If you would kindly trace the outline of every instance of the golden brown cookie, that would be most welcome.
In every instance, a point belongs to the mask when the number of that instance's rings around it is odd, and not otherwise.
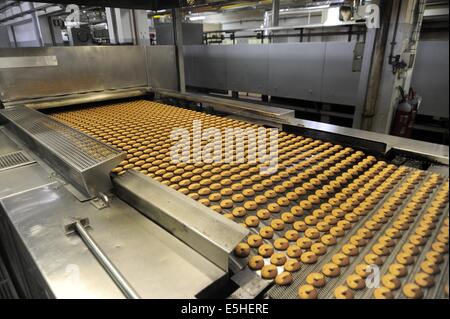
[[[267,197],[266,197],[262,195],[257,195],[259,196],[256,196],[254,200],[257,204],[261,205],[266,203],[267,201]]]
[[[263,240],[261,236],[254,234],[253,234],[248,237],[247,242],[248,245],[253,248],[256,248],[262,245],[263,244]]]
[[[364,237],[357,235],[355,235],[350,238],[350,243],[358,247],[362,247],[366,245],[368,241]]]
[[[352,274],[346,278],[346,282],[347,284],[351,289],[358,290],[365,288],[365,283],[364,279],[360,276],[355,274]]]
[[[342,247],[341,251],[346,255],[351,256],[355,256],[359,253],[358,249],[355,245],[351,244],[344,244]]]
[[[395,276],[400,278],[406,276],[407,272],[407,268],[402,264],[394,263],[389,266],[389,273]]]
[[[323,287],[324,286],[326,282],[325,277],[323,274],[315,272],[316,273],[310,273],[306,278],[306,282],[311,285],[317,288]]]
[[[236,217],[242,217],[246,215],[246,213],[247,213],[245,208],[243,207],[235,207],[232,211],[232,215]]]
[[[244,206],[245,209],[249,211],[253,211],[257,209],[258,205],[256,202],[252,201],[248,201],[246,202],[245,202],[243,206]]]
[[[211,201],[216,202],[221,200],[222,196],[220,193],[213,193],[209,195],[208,199]]]
[[[246,257],[249,255],[250,251],[250,246],[246,243],[239,243],[235,248],[235,250],[234,251],[236,256],[241,257]]]
[[[266,220],[270,218],[270,212],[266,209],[261,209],[259,210],[258,210],[256,214],[258,218],[262,220]]]
[[[320,237],[320,233],[317,229],[313,228],[308,228],[304,233],[306,237],[310,238],[311,239],[316,239]]]
[[[439,267],[435,262],[427,260],[424,260],[420,265],[421,270],[426,273],[432,275],[433,275],[439,272]]]
[[[271,203],[267,205],[267,209],[268,209],[270,213],[279,213],[281,209],[279,205],[275,203]]]
[[[261,270],[261,274],[262,278],[267,279],[273,279],[277,276],[278,272],[277,267],[271,264],[269,265],[265,265]]]
[[[271,264],[278,266],[280,266],[284,265],[287,260],[287,256],[283,253],[273,253],[270,259]]]
[[[307,284],[309,285],[303,285],[299,287],[298,291],[298,295],[300,299],[317,299],[318,295],[318,293],[314,286]]]
[[[414,257],[407,253],[403,252],[400,252],[396,257],[397,262],[403,265],[411,265],[414,261]]]
[[[436,264],[442,263],[443,259],[443,258],[442,254],[439,253],[434,251],[430,251],[426,253],[426,260],[433,262]]]
[[[379,287],[374,290],[374,294],[373,295],[375,299],[392,299],[393,297],[391,290],[385,287]]]
[[[293,224],[293,228],[297,231],[302,232],[306,231],[308,228],[308,227],[305,222],[301,221],[298,221]]]
[[[295,219],[295,217],[292,213],[288,212],[286,212],[281,214],[281,218],[285,223],[290,224],[294,223]]]
[[[259,233],[261,236],[262,237],[266,239],[271,239],[273,237],[274,233],[274,231],[272,227],[268,226],[265,226],[260,229]]]
[[[411,299],[420,299],[423,297],[423,293],[420,287],[416,284],[412,283],[407,283],[409,284],[404,285],[402,290],[404,295],[408,298]]]
[[[322,243],[328,246],[332,246],[336,244],[337,240],[336,239],[333,235],[329,234],[324,234],[320,239]]]
[[[405,243],[402,247],[402,251],[408,255],[413,256],[415,256],[420,252],[419,247],[410,243]]]
[[[260,270],[264,265],[264,260],[262,256],[258,256],[258,255],[256,256],[252,256],[249,260],[248,264],[251,269],[256,270]]]
[[[258,249],[258,254],[266,258],[271,256],[274,252],[273,246],[269,244],[262,244]]]
[[[315,216],[309,215],[304,218],[304,221],[307,225],[312,226],[316,225],[318,221],[318,220]]]
[[[278,285],[288,285],[292,283],[293,279],[293,278],[290,272],[285,271],[280,274],[278,274],[275,278],[275,283]]]
[[[291,272],[295,272],[301,269],[301,264],[298,260],[294,259],[288,259],[284,265],[284,270],[287,271]]]
[[[284,229],[285,225],[283,221],[284,220],[278,219],[273,219],[271,222],[271,227],[275,230],[279,231]]]
[[[352,290],[346,286],[337,286],[334,291],[334,295],[336,299],[352,299],[354,298],[354,294]]]
[[[391,290],[395,290],[399,288],[401,284],[399,279],[395,276],[391,274],[385,274],[381,279],[381,283],[387,288]]]
[[[245,224],[249,227],[257,227],[259,224],[259,218],[255,216],[248,216],[245,220]]]
[[[337,226],[333,226],[335,227],[330,228],[330,234],[336,237],[341,237],[345,235],[345,230],[341,227]]]
[[[296,245],[292,245],[288,247],[287,251],[287,255],[291,258],[299,258],[301,256],[302,252],[301,248]]]
[[[233,196],[232,194],[231,200],[236,203],[239,203],[244,201],[245,197],[241,194],[234,194]]]
[[[316,255],[321,256],[325,254],[326,254],[327,250],[327,246],[321,243],[316,243],[312,245],[310,249],[312,249],[310,250],[316,254]]]
[[[340,275],[340,270],[339,266],[334,263],[331,262],[326,264],[322,267],[322,271],[325,276],[330,277],[336,277]]]
[[[335,254],[332,258],[333,263],[337,264],[338,266],[343,267],[347,266],[349,264],[350,260],[348,256],[342,253],[337,253],[339,254]]]
[[[436,252],[441,253],[443,254],[448,252],[448,245],[441,242],[434,242],[432,245],[432,250]]]
[[[309,251],[307,252],[302,253],[300,258],[303,263],[308,264],[312,264],[316,262],[317,262],[317,255],[312,252]]]
[[[434,284],[434,280],[433,276],[427,273],[422,272],[418,272],[414,277],[415,283],[421,287],[426,288],[432,287]]]
[[[296,241],[297,246],[298,246],[303,249],[309,249],[312,245],[313,243],[311,239],[304,237],[300,238]]]
[[[287,240],[292,241],[296,241],[298,239],[299,235],[299,233],[295,230],[289,230],[285,232],[284,236]]]
[[[233,201],[230,199],[225,199],[220,202],[220,207],[225,208],[223,209],[227,209],[233,207]]]

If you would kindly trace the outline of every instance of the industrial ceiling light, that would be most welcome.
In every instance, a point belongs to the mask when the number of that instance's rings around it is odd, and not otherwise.
[[[203,16],[190,16],[189,19],[191,21],[200,21],[205,19],[207,17]]]

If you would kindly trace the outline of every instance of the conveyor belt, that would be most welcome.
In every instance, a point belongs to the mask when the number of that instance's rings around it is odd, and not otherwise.
[[[397,167],[350,148],[283,132],[278,133],[278,170],[270,176],[260,174],[261,163],[171,163],[170,152],[173,142],[170,137],[174,128],[188,128],[192,137],[193,120],[201,120],[203,129],[216,127],[222,130],[233,127],[258,129],[257,125],[146,101],[135,101],[52,113],[53,117],[92,136],[127,152],[127,157],[113,172],[121,175],[128,169],[137,170],[175,189],[248,228],[251,233],[246,242],[238,245],[235,253],[261,276],[276,283],[268,292],[270,298],[388,298],[423,297],[428,298],[448,296],[448,179],[436,174],[405,167]],[[365,278],[372,278],[366,271],[368,265],[376,265],[381,279],[379,287],[367,288]]]

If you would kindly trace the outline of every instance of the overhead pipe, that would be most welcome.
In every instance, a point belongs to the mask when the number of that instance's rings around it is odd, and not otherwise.
[[[44,12],[47,8],[55,6],[56,5],[51,4],[45,5],[38,8],[34,8],[34,5],[33,8],[25,11],[23,11],[20,13],[15,14],[0,20],[0,24],[4,23],[8,21],[13,20],[17,18],[25,16],[29,14],[31,15],[35,12],[41,11],[44,10]]]
[[[280,0],[273,0],[272,3],[272,27],[276,27],[279,26],[280,5]]]

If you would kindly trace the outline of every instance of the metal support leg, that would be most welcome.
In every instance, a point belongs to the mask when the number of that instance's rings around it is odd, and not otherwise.
[[[174,41],[176,48],[177,60],[178,72],[179,86],[179,90],[182,94],[186,92],[185,76],[184,58],[183,45],[182,22],[182,13],[181,8],[172,9],[172,14],[174,33],[173,31],[174,37]]]
[[[272,27],[280,26],[279,25],[279,18],[280,4],[280,0],[273,0],[272,3]]]
[[[39,46],[43,48],[44,44],[41,30],[39,22],[39,18],[33,2],[30,2],[31,9],[33,10],[31,14],[32,20],[33,25],[36,37],[39,43]]]
[[[374,84],[370,79],[372,67],[374,68],[374,72],[376,67],[373,54],[374,54],[376,40],[377,40],[377,29],[368,29],[366,35],[366,40],[364,46],[364,50],[362,58],[362,63],[360,77],[360,81],[357,93],[357,103],[355,107],[355,112],[352,127],[360,130],[362,124],[363,118],[363,113],[364,113],[367,100],[366,101],[368,91],[374,89]]]

